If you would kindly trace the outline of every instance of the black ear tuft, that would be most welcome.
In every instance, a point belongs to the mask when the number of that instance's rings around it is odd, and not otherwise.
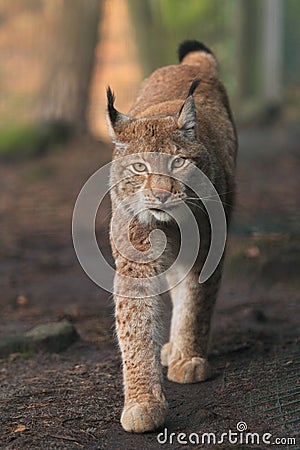
[[[188,94],[186,98],[187,99],[194,94],[195,91],[199,84],[200,84],[201,80],[202,79],[195,79],[192,83],[189,89]],[[185,103],[186,102],[184,102],[179,111],[178,115],[180,115],[184,107]]]
[[[115,96],[110,87],[111,86],[108,86],[106,91],[107,95],[107,107],[109,116],[112,123],[113,124],[115,123],[118,115],[118,111],[115,109],[114,104],[115,100]]]
[[[110,135],[116,143],[118,139],[117,136],[121,131],[123,126],[131,120],[131,118],[119,112],[114,106],[115,98],[114,94],[109,86],[108,86],[106,91],[107,95],[107,118],[108,130]]]
[[[192,96],[194,93],[199,84],[200,84],[201,80],[199,79],[195,79],[192,83],[189,89],[187,97]]]

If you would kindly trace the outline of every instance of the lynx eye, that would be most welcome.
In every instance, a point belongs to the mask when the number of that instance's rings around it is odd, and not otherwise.
[[[184,159],[186,158],[177,157],[179,158],[174,159],[172,162],[172,166],[173,170],[175,168],[180,168],[184,165],[186,160]]]
[[[131,164],[133,165],[131,166],[136,173],[141,173],[146,172],[148,171],[146,165],[143,163],[133,163],[135,164]]]

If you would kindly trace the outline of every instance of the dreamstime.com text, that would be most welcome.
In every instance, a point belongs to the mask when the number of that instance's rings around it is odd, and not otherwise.
[[[257,445],[261,444],[272,445],[296,445],[296,438],[290,437],[275,437],[270,433],[261,433],[247,431],[247,424],[241,420],[236,426],[236,430],[229,429],[228,431],[221,433],[208,432],[200,433],[193,432],[189,433],[180,432],[178,433],[173,432],[169,433],[167,428],[157,435],[157,440],[160,445],[169,444],[174,444],[188,445],[192,444],[197,445],[218,445],[222,444],[243,445]]]

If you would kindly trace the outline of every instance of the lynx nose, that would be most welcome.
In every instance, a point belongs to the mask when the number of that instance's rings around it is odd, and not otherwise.
[[[163,190],[158,190],[154,191],[155,198],[159,200],[161,203],[165,203],[170,197],[171,196],[171,192]]]

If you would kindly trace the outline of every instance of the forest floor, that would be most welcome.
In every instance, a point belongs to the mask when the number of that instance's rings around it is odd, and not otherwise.
[[[230,430],[237,431],[237,423],[243,421],[251,432],[271,434],[270,442],[274,443],[276,438],[283,439],[275,448],[290,449],[300,448],[299,434],[300,371],[299,314],[300,296],[298,271],[300,262],[299,217],[299,184],[300,162],[299,135],[283,128],[244,130],[240,135],[241,150],[238,165],[238,188],[237,203],[228,246],[224,280],[214,314],[210,358],[214,373],[210,381],[192,385],[180,385],[164,380],[169,409],[166,425],[168,436],[160,435],[160,444],[157,439],[158,432],[136,435],[124,433],[119,422],[123,399],[120,355],[114,334],[113,319],[113,303],[110,295],[98,287],[85,275],[75,256],[71,235],[71,220],[74,203],[82,185],[94,171],[111,159],[111,146],[86,139],[74,141],[68,147],[33,160],[2,163],[0,169],[0,286],[0,339],[12,333],[27,331],[36,325],[66,319],[74,324],[80,336],[78,341],[62,353],[17,353],[0,360],[1,395],[0,400],[0,448],[13,450],[38,449],[150,449],[249,448],[270,449],[272,444],[234,445],[225,439],[225,444],[201,444],[201,433],[216,433],[217,438]],[[99,219],[99,240],[104,253],[110,258],[108,239],[109,202],[106,198]],[[170,316],[169,305],[166,298],[165,316],[167,325]],[[298,445],[287,445],[287,439],[297,437]],[[178,442],[178,440],[192,440],[186,444]]]

